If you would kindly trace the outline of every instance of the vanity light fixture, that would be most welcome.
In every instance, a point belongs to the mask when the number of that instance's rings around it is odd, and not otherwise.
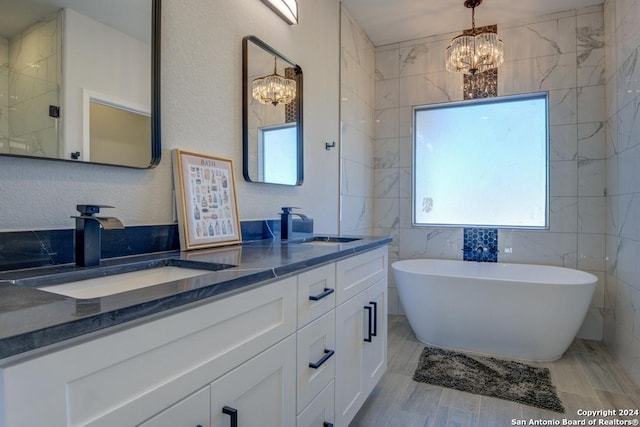
[[[279,104],[287,104],[293,101],[296,96],[296,80],[287,78],[282,76],[277,73],[277,58],[274,56],[274,72],[272,74],[254,79],[252,83],[252,97],[263,104],[272,104],[276,106]]]
[[[297,24],[298,22],[298,7],[297,0],[261,0],[268,6],[278,15],[290,25]]]
[[[503,43],[496,33],[491,31],[487,31],[477,32],[475,25],[475,8],[481,4],[483,0],[464,0],[464,6],[472,9],[472,29],[470,34],[464,32],[452,39],[450,46],[447,47],[447,52],[446,67],[447,71],[451,71],[474,75],[478,72],[482,72],[499,67],[503,62]]]

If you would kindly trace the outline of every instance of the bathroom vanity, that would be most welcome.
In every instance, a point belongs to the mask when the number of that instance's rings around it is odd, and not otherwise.
[[[347,426],[386,369],[387,301],[387,238],[364,238],[350,242],[330,242],[284,243],[280,241],[255,242],[236,247],[173,254],[191,261],[233,264],[232,268],[109,296],[80,300],[21,286],[26,296],[41,296],[13,311],[1,312],[2,325],[0,372],[0,426],[44,425],[51,426],[230,426]],[[3,292],[16,292],[16,285],[0,285],[0,299]]]

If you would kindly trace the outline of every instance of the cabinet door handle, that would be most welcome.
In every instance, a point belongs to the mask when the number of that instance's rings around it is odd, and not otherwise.
[[[369,303],[373,305],[373,329],[371,333],[371,336],[376,337],[377,335],[377,318],[378,320],[377,311],[377,302],[371,301]]]
[[[325,422],[323,423],[323,427],[332,427],[334,426],[333,423]]]
[[[237,409],[228,406],[224,406],[222,410],[222,413],[230,416],[230,427],[237,427],[238,425],[238,413]]]
[[[309,296],[309,300],[313,301],[317,301],[322,299],[326,297],[334,292],[334,289],[330,288],[325,288],[324,291],[317,295],[313,295]]]
[[[366,342],[372,342],[372,307],[368,306],[364,306],[364,309],[367,310],[368,314],[368,328],[367,335],[368,333],[368,338],[364,338],[365,343]]]
[[[334,355],[335,351],[328,349],[324,349],[324,354],[321,359],[314,363],[309,362],[309,368],[317,369],[323,364],[330,358]]]

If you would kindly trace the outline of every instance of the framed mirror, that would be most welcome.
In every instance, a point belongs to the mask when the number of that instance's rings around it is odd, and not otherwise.
[[[253,36],[248,36],[243,39],[243,174],[246,181],[286,185],[303,185],[303,118],[302,103],[303,76],[301,67],[285,57],[261,40]]]
[[[0,5],[0,155],[96,163],[138,168],[151,168],[159,163],[161,154],[160,131],[160,0],[1,0]]]

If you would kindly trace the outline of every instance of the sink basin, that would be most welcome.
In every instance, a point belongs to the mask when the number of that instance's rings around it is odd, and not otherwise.
[[[362,240],[359,238],[342,237],[326,236],[314,236],[313,238],[300,242],[301,244],[308,245],[331,246],[338,246],[341,244],[359,240]]]
[[[150,269],[131,272],[96,278],[81,280],[68,283],[48,286],[38,287],[38,289],[49,292],[72,297],[78,299],[86,299],[102,297],[146,287],[154,285],[210,273],[209,270],[196,269],[173,266],[164,266]]]
[[[60,271],[53,269],[45,274],[11,280],[7,282],[17,285],[33,287],[48,292],[80,299],[98,298],[169,282],[207,274],[235,266],[224,264],[195,262],[172,258],[159,259],[85,269],[67,270]]]

